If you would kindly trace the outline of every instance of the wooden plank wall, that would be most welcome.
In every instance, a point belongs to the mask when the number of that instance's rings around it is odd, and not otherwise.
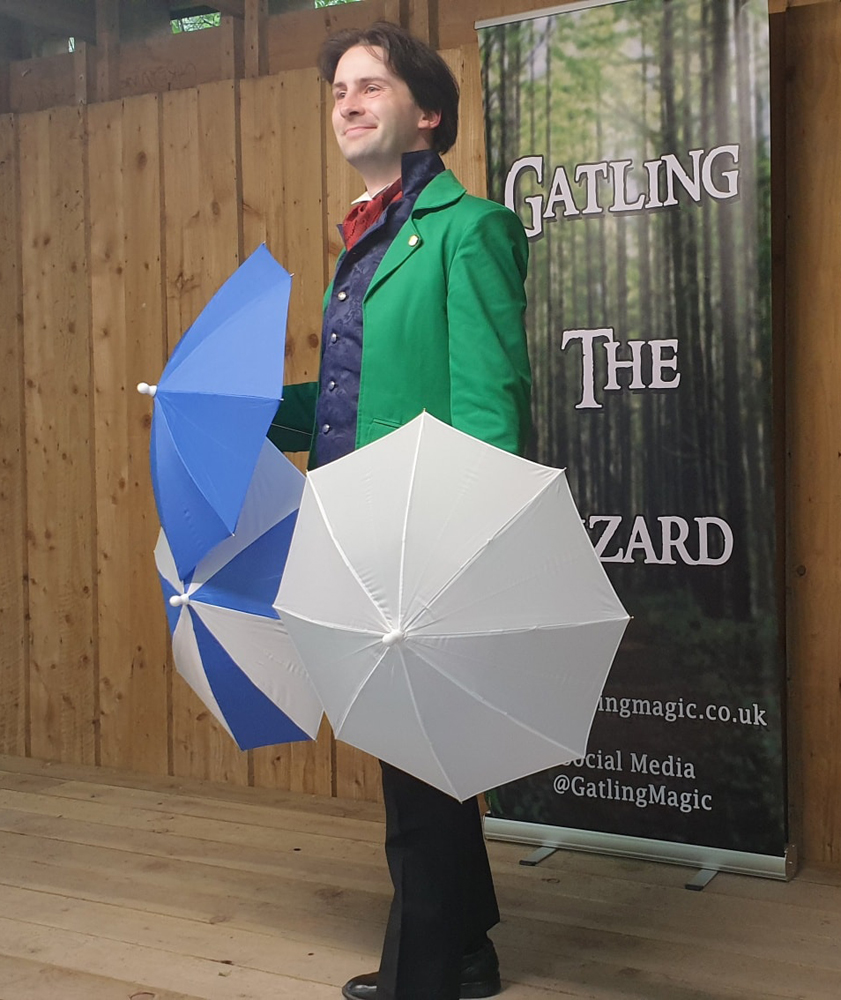
[[[841,583],[841,259],[841,5],[827,2],[789,11],[786,16],[788,102],[786,118],[786,196],[787,414],[789,539],[787,564],[790,751],[795,832],[806,857],[841,866]]]
[[[20,207],[17,154],[18,142],[18,121],[13,115],[0,116],[0,551],[3,555],[3,569],[0,573],[0,745],[6,753],[21,755],[28,753],[27,729],[28,705],[28,606],[26,524],[25,452],[23,432],[23,324],[20,273]]]
[[[105,765],[166,774],[170,764],[168,716],[170,681],[167,659],[167,626],[161,619],[156,568],[146,556],[154,546],[158,529],[154,511],[149,501],[148,436],[152,415],[134,389],[137,381],[155,381],[165,361],[161,225],[157,224],[161,201],[159,122],[160,97],[154,95],[90,107],[88,111],[90,199],[90,263],[92,374],[94,388],[96,548],[98,584],[100,762]]]
[[[149,400],[133,391],[137,381],[155,381],[170,349],[223,278],[263,240],[295,275],[286,366],[290,382],[313,377],[318,359],[320,298],[339,248],[334,229],[360,184],[334,147],[324,89],[311,65],[271,67],[287,51],[269,37],[270,75],[246,80],[225,79],[103,103],[0,116],[0,609],[0,752],[357,798],[378,796],[378,767],[369,757],[334,742],[326,729],[315,744],[240,754],[174,672],[151,553],[157,529],[148,475]],[[775,212],[787,309],[786,353],[789,702],[794,834],[805,858],[841,865],[841,747],[841,639],[837,610],[841,568],[841,414],[834,379],[841,366],[841,249],[837,220],[841,183],[841,6],[836,3],[791,4],[774,18],[775,115],[785,120],[787,203]],[[428,6],[427,30],[438,38],[462,85],[462,134],[448,160],[472,192],[484,191],[483,135],[478,59],[471,20],[536,6],[527,0],[466,1]],[[349,19],[351,11],[404,9],[396,0],[366,0],[334,16]],[[316,15],[322,33],[334,25],[323,12],[301,12],[302,31]]]
[[[320,300],[338,249],[335,227],[359,188],[358,178],[335,151],[320,78],[312,67],[240,82],[227,81],[84,107],[67,107],[0,118],[0,321],[3,331],[0,528],[7,559],[2,578],[2,692],[0,749],[9,753],[318,793],[375,799],[378,794],[378,765],[350,748],[336,749],[327,727],[317,743],[242,754],[172,669],[164,616],[152,555],[157,529],[148,470],[149,400],[134,391],[137,381],[155,381],[179,336],[238,263],[263,240],[295,275],[286,363],[289,382],[315,378],[320,344]],[[482,190],[481,116],[469,117],[461,147],[449,158],[476,190]],[[446,55],[465,85],[466,93],[479,95],[476,48]]]
[[[88,208],[84,109],[69,106],[21,118],[18,150],[21,233],[21,283],[23,306],[24,443],[26,454],[26,534],[28,549],[29,648],[28,652],[29,740],[32,755],[90,764],[97,761],[98,709],[98,677],[95,634],[94,474],[90,324],[87,246]]]

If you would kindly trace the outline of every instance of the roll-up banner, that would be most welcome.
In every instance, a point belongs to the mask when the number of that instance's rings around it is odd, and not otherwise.
[[[478,25],[483,73],[490,196],[518,212],[530,239],[527,322],[534,378],[535,461],[568,469],[569,482],[592,541],[632,619],[599,704],[586,757],[491,791],[488,836],[556,846],[567,846],[785,877],[793,863],[787,851],[782,709],[783,675],[776,581],[775,483],[772,457],[769,67],[767,0],[622,0],[610,3],[581,3]]]

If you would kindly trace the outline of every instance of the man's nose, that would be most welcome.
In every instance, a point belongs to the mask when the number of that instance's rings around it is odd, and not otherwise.
[[[346,95],[343,99],[340,106],[340,113],[344,119],[361,113],[361,108],[358,101],[354,98],[348,95]]]

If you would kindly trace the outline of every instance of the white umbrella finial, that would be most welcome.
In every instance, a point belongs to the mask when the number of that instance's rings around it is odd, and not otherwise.
[[[389,647],[400,642],[405,638],[405,634],[401,629],[397,628],[383,635],[381,640],[384,646]]]
[[[157,390],[157,385],[151,385],[145,382],[141,382],[137,384],[137,391],[141,394],[147,395],[154,397]]]
[[[172,607],[178,607],[190,604],[190,597],[186,594],[177,594],[173,595],[169,598],[169,602]]]

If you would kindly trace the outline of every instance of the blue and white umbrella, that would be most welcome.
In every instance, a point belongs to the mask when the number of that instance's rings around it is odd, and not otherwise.
[[[316,737],[322,714],[322,705],[278,615],[272,606],[286,561],[304,482],[302,474],[268,441],[264,442],[240,514],[235,535],[219,543],[184,579],[179,575],[166,533],[162,529],[155,551],[171,631],[174,660],[178,671],[243,750]]]
[[[218,542],[233,534],[265,435],[282,397],[286,323],[292,278],[264,246],[259,247],[219,289],[175,348],[157,385],[140,382],[137,390],[154,397],[151,449],[152,484],[158,511],[180,577],[185,577]]]

